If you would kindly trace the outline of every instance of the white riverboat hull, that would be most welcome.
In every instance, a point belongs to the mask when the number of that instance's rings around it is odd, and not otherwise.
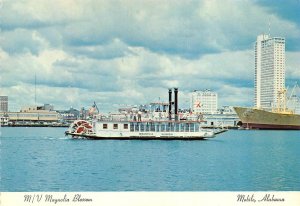
[[[164,133],[156,134],[152,132],[147,133],[149,132],[137,133],[139,132],[127,134],[125,133],[120,133],[100,134],[88,134],[76,133],[66,132],[67,135],[71,135],[74,138],[85,138],[89,139],[110,140],[114,140],[112,139],[119,140],[200,140],[215,137],[215,133],[211,131],[205,131],[207,132],[196,133],[198,134],[182,133],[178,134],[170,133]]]

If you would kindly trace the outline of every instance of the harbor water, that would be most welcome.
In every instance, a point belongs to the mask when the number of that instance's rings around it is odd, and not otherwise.
[[[300,191],[300,131],[231,130],[221,134],[212,139],[199,141],[167,141],[151,140],[147,141],[131,140],[78,140],[65,137],[64,132],[67,128],[36,128],[14,127],[2,127],[0,136],[1,144],[1,178],[0,191],[296,191]]]

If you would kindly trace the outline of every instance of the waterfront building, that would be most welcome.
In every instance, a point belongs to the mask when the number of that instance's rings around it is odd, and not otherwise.
[[[57,110],[57,112],[58,112],[60,116],[60,120],[63,122],[67,122],[69,123],[74,121],[78,119],[79,119],[80,115],[80,111],[77,110],[71,107],[69,110]]]
[[[4,126],[8,125],[9,119],[8,115],[5,113],[6,114],[2,114],[4,113],[0,114],[0,126]]]
[[[218,96],[216,92],[213,92],[209,90],[200,91],[198,90],[194,90],[191,94],[191,103],[190,107],[193,113],[210,114],[212,114],[217,113],[218,101]]]
[[[52,111],[54,110],[54,106],[50,104],[44,104],[44,106],[42,106],[42,109]]]
[[[238,124],[238,123],[240,120],[233,108],[232,106],[222,106],[222,108],[218,109],[216,113],[212,114],[204,114],[203,116],[203,120],[204,122],[202,124],[203,127],[217,127],[236,128]]]
[[[268,35],[259,35],[256,42],[255,47],[255,83],[254,81],[255,89],[255,107],[260,108],[269,109],[277,106],[276,104],[279,100],[280,97],[279,92],[282,92],[285,88],[285,39],[280,37],[271,37]]]
[[[8,112],[8,96],[0,96],[0,112]]]
[[[202,126],[205,127],[219,127],[232,128],[236,128],[240,120],[237,115],[236,113],[230,114],[224,114],[218,113],[220,114],[207,114],[203,115],[203,121]]]
[[[29,107],[24,107],[19,111],[21,112],[0,112],[0,116],[8,115],[9,122],[15,123],[22,122],[24,123],[29,122],[57,122],[59,119],[59,115],[56,111],[52,111],[43,109],[43,106],[27,106]]]

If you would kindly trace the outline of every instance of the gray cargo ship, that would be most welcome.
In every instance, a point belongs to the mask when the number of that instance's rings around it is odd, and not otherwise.
[[[289,111],[266,111],[261,109],[242,107],[234,107],[235,110],[242,122],[242,126],[243,128],[254,129],[274,129],[295,130],[300,130],[300,115],[298,114],[294,114],[293,112]]]

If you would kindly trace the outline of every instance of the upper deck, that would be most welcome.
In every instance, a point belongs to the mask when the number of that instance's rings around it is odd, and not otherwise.
[[[93,122],[93,128],[97,128],[98,131],[120,131],[141,132],[194,132],[198,132],[201,130],[200,123],[199,121],[144,121],[138,121],[126,120],[128,121],[122,120],[118,121],[114,120],[97,120]]]

